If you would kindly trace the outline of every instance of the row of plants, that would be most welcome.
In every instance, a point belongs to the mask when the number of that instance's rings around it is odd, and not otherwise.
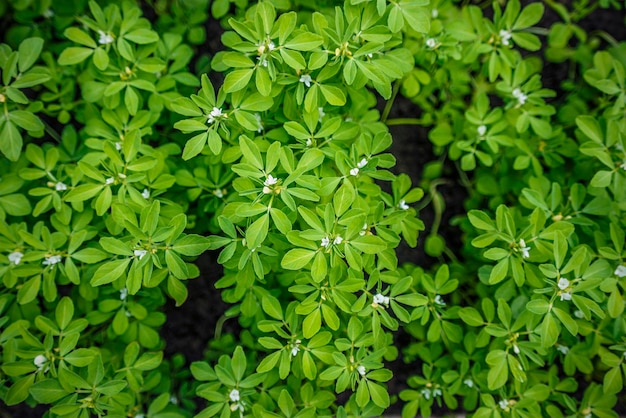
[[[0,348],[0,398],[8,405],[46,405],[48,417],[203,417],[380,416],[393,403],[401,403],[404,418],[460,409],[479,417],[616,417],[626,371],[626,322],[624,317],[626,197],[626,46],[602,31],[587,33],[579,23],[597,8],[623,9],[617,0],[576,0],[569,7],[550,0],[523,5],[517,0],[475,3],[451,0],[348,0],[344,2],[164,0],[141,2],[15,0],[0,3],[5,43],[1,45],[0,130]],[[169,298],[181,306],[188,297],[186,282],[201,275],[194,259],[212,249],[225,272],[214,284],[243,330],[229,343],[207,342],[206,360],[186,365],[182,357],[164,358],[165,339],[158,333],[167,318],[162,310]],[[394,174],[389,125],[408,124],[426,127],[437,159],[425,165],[419,186],[405,174]],[[462,247],[448,248],[439,224],[424,226],[419,212],[431,205],[440,216],[444,205],[437,188],[450,166],[466,190],[465,213],[453,219],[462,234]],[[439,261],[432,268],[399,263],[396,251],[401,242],[416,248],[419,232],[426,230],[425,250]],[[394,377],[388,364],[401,356],[412,374],[399,396],[386,386]],[[387,119],[396,97],[402,94],[422,109],[414,119]],[[570,75],[554,90],[541,85],[545,63],[561,63]],[[223,50],[206,52],[207,25],[213,19],[221,22]],[[408,347],[395,347],[393,334],[401,328],[412,337]],[[546,6],[560,18],[549,27],[539,27]],[[384,111],[376,110],[379,98],[387,100]]]

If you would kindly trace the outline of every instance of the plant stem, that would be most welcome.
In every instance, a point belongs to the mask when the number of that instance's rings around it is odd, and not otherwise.
[[[384,109],[381,117],[381,121],[384,123],[386,122],[389,114],[391,110],[393,103],[394,103],[400,88],[400,81],[396,81],[394,84],[392,94],[390,98],[387,102]]]

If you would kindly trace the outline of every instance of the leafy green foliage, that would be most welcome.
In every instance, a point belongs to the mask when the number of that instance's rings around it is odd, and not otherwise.
[[[578,2],[572,12],[560,3],[493,2],[492,11],[453,0],[360,0],[305,2],[229,0],[126,2],[4,2],[0,12],[10,24],[0,51],[0,174],[0,356],[0,399],[7,404],[49,404],[48,417],[173,417],[378,416],[400,398],[404,417],[432,414],[433,408],[462,409],[476,416],[615,416],[613,406],[622,401],[626,375],[624,301],[626,290],[626,153],[624,46],[617,43],[601,51],[597,32],[587,34],[577,23],[595,7],[618,7],[616,1]],[[238,336],[221,335],[209,342],[205,360],[186,365],[182,357],[163,358],[163,307],[169,297],[179,306],[188,298],[186,281],[201,275],[193,260],[209,249],[216,251],[225,273],[214,284],[230,307],[223,318],[236,318],[244,331]],[[388,125],[408,123],[426,126],[438,160],[425,165],[420,185],[395,172]],[[466,212],[452,221],[462,229],[462,247],[452,249],[441,229],[446,203],[441,188],[452,165],[467,189]],[[574,76],[560,86],[564,99],[542,85],[541,37],[545,34],[547,61],[568,62]],[[399,263],[396,250],[403,242],[416,248],[420,231],[428,228],[423,250],[438,261],[432,269]],[[393,375],[386,365],[400,356],[412,366],[406,389],[396,396],[386,388]],[[423,110],[419,119],[386,119],[396,94],[404,94]],[[205,52],[209,13],[223,25],[223,50],[210,57]],[[537,28],[546,4],[563,19],[546,31]],[[393,333],[402,327],[412,337],[408,347],[395,347]],[[419,212],[430,204],[436,217],[427,228]],[[195,395],[207,401],[204,410],[195,409]],[[376,108],[379,98],[389,100],[381,115]]]

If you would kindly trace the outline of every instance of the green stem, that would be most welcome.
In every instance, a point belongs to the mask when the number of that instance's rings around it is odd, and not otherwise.
[[[381,121],[384,123],[386,122],[391,109],[394,102],[400,89],[401,82],[399,80],[394,83],[392,94],[390,98],[387,102],[384,109],[381,117]]]
[[[618,47],[618,41],[612,36],[607,32],[602,30],[595,30],[590,33],[591,36],[595,35],[603,39],[613,47]]]

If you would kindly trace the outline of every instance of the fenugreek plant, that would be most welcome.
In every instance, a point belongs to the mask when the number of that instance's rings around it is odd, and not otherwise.
[[[158,1],[152,2],[4,2],[0,14],[9,24],[1,44],[0,189],[0,398],[6,404],[46,405],[45,417],[253,417],[379,416],[397,402],[404,417],[432,415],[433,410],[464,411],[476,417],[615,417],[626,372],[626,323],[624,319],[626,198],[626,47],[602,31],[587,34],[578,23],[596,8],[620,8],[619,1],[574,1],[571,9],[550,0],[521,5],[518,0],[477,5],[454,0],[258,1]],[[201,275],[193,260],[211,249],[225,270],[214,284],[230,307],[221,320],[237,320],[243,332],[207,341],[206,360],[185,364],[183,357],[164,358],[165,339],[159,334],[168,298],[180,306],[187,298],[186,281]],[[423,125],[438,159],[425,165],[421,185],[396,172],[388,124]],[[465,212],[452,222],[462,231],[462,247],[451,247],[440,219],[446,203],[438,188],[447,169],[466,190]],[[424,229],[426,253],[437,258],[434,267],[399,264],[396,248],[403,242],[415,248]],[[548,89],[542,85],[543,61],[568,64],[571,77]],[[209,57],[205,48],[207,18],[221,21],[223,49]],[[392,119],[387,116],[401,94],[421,108],[419,118]],[[395,377],[389,364],[400,356],[412,374],[399,394],[389,390]],[[546,28],[541,22],[546,5],[563,19]],[[419,211],[430,205],[436,210],[435,223],[424,226]],[[394,332],[406,332],[412,340],[405,348],[394,345]]]

